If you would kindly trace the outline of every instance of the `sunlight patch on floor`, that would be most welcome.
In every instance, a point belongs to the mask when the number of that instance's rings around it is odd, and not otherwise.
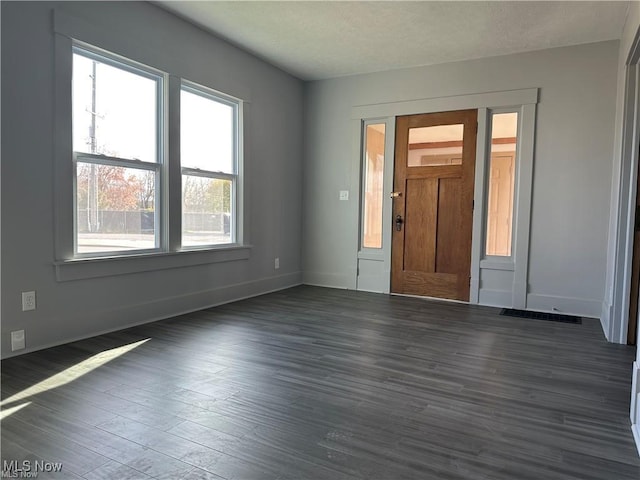
[[[101,352],[46,379],[0,402],[0,407],[24,400],[32,396],[67,384],[81,377],[140,346],[150,340],[150,338],[149,338]],[[11,414],[13,409],[17,407],[13,407],[2,411],[2,418]],[[19,406],[22,408],[29,403]]]
[[[0,411],[0,420],[2,420],[7,417],[27,406],[31,404],[31,402],[27,402],[22,404],[7,408],[5,408]]]

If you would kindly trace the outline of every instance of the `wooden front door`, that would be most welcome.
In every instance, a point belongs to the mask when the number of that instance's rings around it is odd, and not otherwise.
[[[473,199],[477,121],[477,110],[458,111],[397,117],[394,187],[391,292],[469,301]]]

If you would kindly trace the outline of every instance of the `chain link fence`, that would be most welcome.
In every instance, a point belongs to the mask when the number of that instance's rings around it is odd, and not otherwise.
[[[94,229],[89,228],[90,213],[85,209],[79,209],[77,213],[77,227],[79,233],[99,232],[104,233],[119,233],[130,234],[153,233],[155,226],[155,216],[153,211],[133,211],[97,210],[97,224]],[[230,215],[225,213],[184,213],[182,219],[184,231],[203,232],[212,232],[228,234],[230,230]]]

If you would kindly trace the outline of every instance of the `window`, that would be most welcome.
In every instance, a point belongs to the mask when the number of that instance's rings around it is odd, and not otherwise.
[[[239,193],[241,189],[239,171],[241,101],[180,79],[170,78],[167,74],[83,44],[72,46],[72,83],[73,215],[73,258],[109,257],[145,253],[207,249],[213,246],[238,244]],[[180,145],[179,151],[165,148],[174,142]],[[168,151],[173,151],[173,158],[168,157]],[[175,128],[166,128],[170,122]]]
[[[159,204],[162,169],[162,158],[160,145],[162,76],[134,65],[111,58],[77,46],[73,51],[72,98],[73,106],[73,157],[75,177],[74,189],[75,233],[75,255],[80,256],[102,255],[106,253],[160,249],[161,244],[160,231]]]
[[[506,113],[493,113],[491,119],[491,151],[489,169],[486,248],[486,255],[510,257],[512,249],[512,231],[515,175],[518,122],[518,113],[514,112]]]
[[[463,139],[464,124],[453,124],[451,125],[442,125],[426,127],[409,128],[409,137],[407,165],[409,167],[456,165],[462,165]]]
[[[385,123],[372,123],[365,126],[364,170],[363,229],[362,247],[382,249],[383,191],[384,155],[385,143]]]
[[[238,102],[192,85],[183,84],[180,97],[181,135],[182,207],[182,247],[198,247],[231,243],[235,242],[235,193],[237,189],[237,148]]]

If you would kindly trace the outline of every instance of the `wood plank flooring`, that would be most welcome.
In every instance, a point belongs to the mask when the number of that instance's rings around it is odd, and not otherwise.
[[[62,462],[63,472],[39,474],[38,478],[83,479],[281,479],[398,479],[619,480],[640,478],[640,462],[629,427],[630,377],[635,348],[606,343],[598,321],[587,319],[579,325],[498,316],[499,309],[303,286],[2,361],[2,460]]]

